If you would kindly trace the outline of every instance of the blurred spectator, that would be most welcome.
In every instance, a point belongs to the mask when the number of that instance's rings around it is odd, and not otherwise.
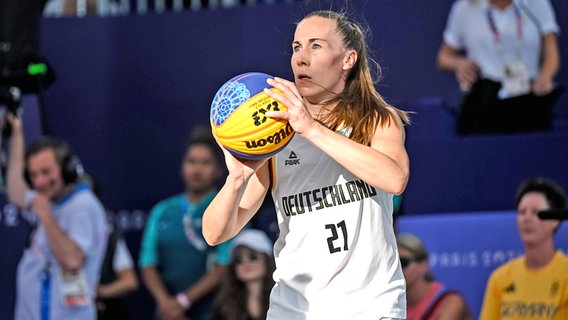
[[[111,229],[107,242],[105,254],[101,268],[101,273],[96,297],[97,317],[98,320],[119,320],[128,319],[128,312],[124,297],[138,288],[138,281],[131,254],[127,247],[120,229],[114,225],[111,216],[112,213],[106,210],[108,222]],[[84,174],[84,180],[89,183],[92,191],[102,203],[103,201],[101,191],[100,184],[92,175]]]
[[[108,242],[104,260],[102,265],[100,281],[97,287],[97,300],[96,300],[98,316],[98,320],[119,320],[128,319],[128,312],[124,298],[128,294],[134,291],[138,288],[138,281],[132,257],[120,230],[114,227],[108,238]]]
[[[83,169],[77,157],[72,154],[69,147],[64,141],[50,137],[43,137],[30,144],[24,157],[24,139],[22,121],[12,114],[7,114],[12,130],[9,140],[9,155],[7,181],[8,200],[24,210],[31,210],[37,217],[39,222],[32,233],[18,265],[15,316],[15,320],[69,319],[94,320],[96,316],[94,298],[107,238],[107,226],[104,207],[90,189],[88,184],[80,181]]]
[[[555,18],[553,8],[548,0],[458,0],[453,4],[443,36],[444,40],[438,55],[438,64],[440,68],[454,73],[462,90],[462,101],[458,111],[458,131],[462,134],[485,132],[508,132],[549,129],[552,124],[552,109],[560,91],[554,84],[554,79],[559,69],[560,61],[557,36],[560,30]]]
[[[265,320],[267,315],[270,291],[274,285],[274,281],[272,275],[275,269],[275,265],[273,257],[273,243],[263,231],[256,229],[244,229],[233,240],[231,248],[231,262],[228,267],[227,273],[223,281],[216,303],[212,320]]]
[[[155,300],[157,307],[157,316],[161,319],[209,319],[214,297],[230,258],[229,253],[230,242],[214,247],[208,246],[202,236],[202,216],[206,208],[217,193],[216,182],[222,173],[219,161],[221,159],[219,147],[213,139],[209,130],[203,130],[190,138],[181,166],[181,173],[185,186],[184,192],[161,201],[152,209],[143,235],[139,260],[143,281]]]
[[[47,0],[43,13],[44,16],[52,17],[65,16],[81,16],[99,14],[97,15],[117,14],[119,13],[121,0]]]
[[[568,257],[554,247],[554,235],[560,226],[561,220],[542,220],[537,216],[540,211],[566,208],[566,194],[562,187],[549,179],[541,178],[525,180],[520,186],[516,194],[517,224],[519,233],[524,249],[523,255],[506,263],[493,271],[488,281],[483,302],[480,319],[485,320],[510,319],[568,319]]]
[[[415,235],[406,233],[398,235],[397,239],[400,258],[406,283],[407,315],[407,320],[426,320],[433,319],[456,320],[467,320],[471,319],[471,314],[465,300],[461,294],[454,290],[447,288],[441,283],[435,280],[429,269],[429,257],[428,252],[421,240]]]

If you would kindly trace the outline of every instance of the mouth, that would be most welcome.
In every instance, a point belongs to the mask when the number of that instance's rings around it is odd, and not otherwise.
[[[307,81],[311,80],[311,77],[307,76],[309,75],[303,74],[299,74],[297,77],[298,80],[303,81]]]

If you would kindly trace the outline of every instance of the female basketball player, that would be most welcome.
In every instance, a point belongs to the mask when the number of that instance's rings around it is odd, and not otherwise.
[[[224,151],[229,174],[222,189],[205,212],[202,230],[209,244],[217,244],[233,237],[251,218],[259,208],[267,192],[271,190],[277,212],[280,231],[274,250],[277,268],[274,277],[276,282],[272,295],[267,319],[405,319],[405,284],[399,261],[393,226],[393,195],[403,193],[409,177],[409,161],[404,145],[405,138],[404,125],[409,120],[404,112],[388,105],[374,89],[363,30],[340,12],[318,11],[310,14],[298,23],[292,45],[293,52],[291,60],[295,83],[279,78],[269,80],[269,84],[281,90],[282,94],[265,92],[288,107],[288,112],[269,112],[266,116],[288,120],[296,133],[288,146],[270,160],[242,161]]]

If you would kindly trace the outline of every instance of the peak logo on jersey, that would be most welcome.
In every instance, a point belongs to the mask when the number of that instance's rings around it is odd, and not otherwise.
[[[289,156],[287,160],[285,160],[285,166],[295,165],[299,165],[300,164],[300,160],[294,152],[295,151],[291,151]]]
[[[254,149],[264,147],[268,144],[278,145],[283,142],[287,141],[287,137],[294,133],[289,123],[285,127],[274,133],[266,137],[258,139],[259,140],[244,141],[245,145],[247,149]]]

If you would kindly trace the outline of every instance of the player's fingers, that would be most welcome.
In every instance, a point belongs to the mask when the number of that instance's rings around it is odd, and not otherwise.
[[[290,115],[288,112],[278,111],[267,111],[265,114],[267,117],[277,119],[289,120],[290,119]]]
[[[283,104],[287,108],[289,112],[294,110],[292,109],[297,105],[287,97],[283,91],[283,94],[279,93],[278,91],[265,88],[264,91],[267,95]],[[276,88],[280,90],[282,89],[278,88]]]
[[[294,83],[282,78],[276,77],[273,79],[267,79],[267,83],[282,91],[284,93],[291,98],[293,97],[297,100],[301,100],[301,97]]]

